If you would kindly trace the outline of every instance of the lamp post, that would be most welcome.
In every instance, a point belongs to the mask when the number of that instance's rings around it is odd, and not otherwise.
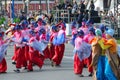
[[[47,0],[46,1],[46,10],[48,14],[48,7]]]
[[[29,11],[29,0],[25,0],[26,8],[26,12],[28,15]]]
[[[42,10],[41,0],[40,0],[39,5],[40,13],[41,15],[42,11],[41,8]]]
[[[7,13],[7,0],[5,0],[5,16]]]
[[[22,13],[24,11],[25,12],[26,11],[25,8],[26,7],[25,0],[21,0],[23,1],[23,6]]]
[[[49,3],[50,5],[50,0],[48,0],[48,7],[47,5],[48,9],[47,7],[48,11],[48,15],[50,12],[50,8]]]
[[[2,13],[2,1],[0,0],[0,16]]]

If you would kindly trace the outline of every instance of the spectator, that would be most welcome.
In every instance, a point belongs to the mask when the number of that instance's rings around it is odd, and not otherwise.
[[[80,12],[78,18],[77,23],[78,21],[78,27],[79,29],[82,25],[82,22],[84,17],[83,12]]]
[[[76,11],[78,7],[77,3],[78,2],[74,1],[73,2],[72,14],[74,14]]]
[[[27,20],[27,18],[24,11],[23,13],[22,11],[22,15],[18,18],[20,18],[20,22],[24,20]]]
[[[91,1],[91,5],[90,6],[91,10],[94,10],[95,9],[95,5],[94,5],[93,1]]]
[[[79,7],[80,11],[80,12],[84,12],[86,7],[84,3],[84,0],[81,0]]]
[[[71,9],[72,7],[72,6],[69,1],[65,1],[62,5],[62,9]]]
[[[88,21],[89,17],[89,12],[88,14],[89,10],[86,10],[84,14],[84,20],[87,21]]]
[[[111,17],[113,16],[113,12],[111,11],[109,11],[108,16]]]

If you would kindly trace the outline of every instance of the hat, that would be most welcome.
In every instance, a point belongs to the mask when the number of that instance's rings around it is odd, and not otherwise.
[[[67,23],[63,22],[58,26],[63,29],[66,28],[66,24]]]
[[[79,30],[77,34],[79,35],[77,36],[84,36],[84,34],[83,30]]]
[[[105,28],[104,24],[102,24],[98,27],[102,30],[105,30]]]
[[[21,26],[20,25],[16,25],[13,30],[20,30],[21,28]]]
[[[96,36],[102,36],[102,31],[100,29],[96,29],[95,32]]]
[[[108,29],[106,32],[106,34],[110,35],[112,38],[115,32],[113,29]]]
[[[28,23],[27,20],[23,20],[21,24],[22,28],[28,27]]]
[[[94,36],[95,34],[95,30],[92,26],[91,28],[90,26],[89,31],[93,32]]]
[[[76,21],[73,21],[71,24],[71,28],[75,28],[76,26]]]
[[[47,31],[43,28],[42,28],[38,31],[41,33],[45,33]]]
[[[38,18],[38,21],[42,21],[42,18]]]
[[[57,31],[58,27],[54,25],[52,26],[52,30]]]
[[[42,25],[46,25],[46,22],[44,21],[42,21]]]
[[[30,30],[29,33],[30,34],[34,36],[35,36],[35,34],[34,30]]]
[[[38,26],[37,22],[33,21],[31,22],[32,26],[36,27],[34,28],[38,27]]]

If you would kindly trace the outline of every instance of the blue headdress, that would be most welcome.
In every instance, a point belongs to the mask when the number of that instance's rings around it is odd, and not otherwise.
[[[110,35],[112,38],[115,32],[113,29],[108,29],[106,32],[106,34]]]
[[[0,37],[4,36],[2,35],[4,34],[0,33]]]
[[[90,31],[95,35],[95,29],[92,27],[90,27],[89,30]]]
[[[83,30],[79,30],[77,34],[79,36],[84,36],[84,34]]]
[[[34,30],[30,30],[29,33],[30,34],[33,36],[35,36],[35,34]]]
[[[42,27],[39,31],[39,32],[44,33],[47,31],[43,28]]]
[[[73,21],[71,24],[71,28],[75,28],[76,26],[76,21]]]
[[[58,27],[54,25],[52,26],[52,30],[57,31]]]
[[[21,30],[23,28],[19,25],[16,25],[13,30]]]

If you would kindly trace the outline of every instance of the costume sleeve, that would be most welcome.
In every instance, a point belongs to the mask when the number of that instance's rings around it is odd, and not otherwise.
[[[102,49],[105,49],[103,50],[107,49],[113,45],[108,42],[105,43],[105,45],[103,40],[99,40],[98,42]]]

